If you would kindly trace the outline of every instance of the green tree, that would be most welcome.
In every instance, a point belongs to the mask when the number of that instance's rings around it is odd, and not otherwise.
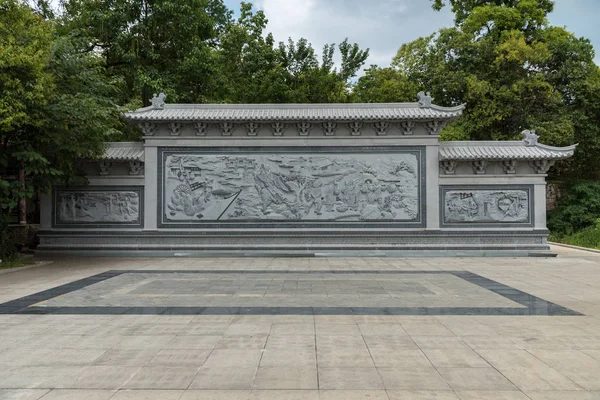
[[[353,98],[357,101],[371,103],[402,102],[410,102],[415,101],[415,95],[418,91],[418,87],[417,83],[409,79],[408,76],[398,69],[389,67],[381,68],[375,65],[373,65],[365,70],[365,75],[360,77],[353,91]]]
[[[63,0],[64,10],[60,23],[62,33],[75,35],[87,43],[87,51],[101,54],[109,70],[113,75],[123,77],[126,84],[125,97],[118,100],[124,104],[130,103],[131,107],[148,104],[152,94],[161,91],[166,93],[172,102],[201,102],[211,97],[216,85],[214,81],[215,69],[214,50],[218,44],[218,38],[231,18],[231,13],[221,0]]]
[[[346,38],[338,47],[341,62],[338,70],[333,60],[336,50],[335,44],[329,44],[324,47],[321,61],[313,47],[304,37],[296,41],[290,40],[276,44],[272,34],[265,34],[267,19],[262,11],[254,12],[252,4],[243,2],[239,19],[231,21],[226,25],[219,39],[216,55],[218,62],[216,79],[220,82],[214,100],[223,102],[246,103],[299,103],[344,102],[349,101],[351,82],[368,57],[368,50],[361,50],[357,44],[350,44]]]
[[[0,207],[5,211],[16,207],[19,199],[32,197],[36,192],[48,189],[52,184],[82,182],[83,178],[77,169],[78,161],[95,158],[104,152],[104,140],[118,138],[120,128],[123,123],[119,117],[120,110],[112,99],[118,97],[119,82],[107,77],[103,59],[92,53],[81,53],[77,42],[68,37],[57,37],[51,22],[45,20],[20,0],[0,0],[0,131],[2,135],[2,151],[0,155]],[[21,170],[25,179],[16,179]]]
[[[417,84],[419,89],[430,90],[437,104],[448,105],[467,104],[464,116],[446,128],[441,136],[445,139],[518,139],[522,129],[536,129],[544,143],[561,146],[580,142],[575,158],[568,163],[563,163],[559,173],[595,175],[600,178],[600,128],[598,123],[600,106],[598,90],[600,83],[600,72],[594,62],[593,48],[587,39],[577,38],[563,28],[550,26],[547,20],[547,14],[553,10],[553,0],[448,0],[455,15],[455,27],[442,29],[429,37],[420,38],[401,47],[392,64],[398,75],[395,80],[401,88],[406,79]],[[376,79],[368,76],[363,80],[371,91],[358,90],[359,94],[367,99],[376,98],[391,87],[390,72]],[[433,7],[439,9],[446,4],[444,0],[433,0]]]

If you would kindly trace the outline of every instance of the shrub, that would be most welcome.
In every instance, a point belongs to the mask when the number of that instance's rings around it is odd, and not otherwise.
[[[559,237],[572,234],[579,231],[596,225],[597,220],[600,219],[600,182],[577,182],[567,187],[565,193],[558,203],[556,208],[548,213],[548,227],[554,236]]]
[[[15,261],[18,257],[18,252],[10,235],[6,221],[2,221],[0,218],[0,259],[2,262],[9,261]]]

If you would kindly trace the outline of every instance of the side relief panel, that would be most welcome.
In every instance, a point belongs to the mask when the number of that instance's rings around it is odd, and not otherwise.
[[[471,225],[486,226],[532,226],[533,205],[532,186],[441,186],[441,193],[442,209],[441,226],[467,226]]]
[[[53,226],[58,228],[85,227],[110,227],[121,226],[142,227],[143,211],[143,189],[139,187],[87,187],[83,188],[55,188],[53,195]]]

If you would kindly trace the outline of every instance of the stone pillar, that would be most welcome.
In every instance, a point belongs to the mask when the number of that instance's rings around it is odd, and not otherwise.
[[[157,182],[158,178],[157,147],[145,147],[144,183],[144,231],[157,231],[157,215],[158,193]]]
[[[427,230],[436,230],[440,228],[440,210],[439,187],[439,145],[436,140],[435,145],[426,145],[426,165],[425,169],[426,173],[426,188],[424,196],[424,199],[426,207],[426,224]]]
[[[534,229],[547,229],[546,222],[546,182],[534,185],[534,213],[535,211],[534,220]]]
[[[52,229],[52,220],[54,212],[53,208],[52,191],[46,193],[42,193],[40,197],[40,230],[44,231]]]

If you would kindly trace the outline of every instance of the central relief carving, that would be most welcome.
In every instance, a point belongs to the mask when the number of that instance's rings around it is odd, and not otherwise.
[[[408,152],[389,154],[300,154],[288,155],[266,154],[227,155],[201,154],[166,154],[164,158],[163,197],[165,221],[180,222],[223,221],[363,221],[378,220],[401,221],[416,221],[420,220],[419,209],[419,158],[417,154]]]

